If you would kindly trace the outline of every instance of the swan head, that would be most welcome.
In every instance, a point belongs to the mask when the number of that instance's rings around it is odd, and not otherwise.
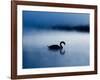
[[[66,44],[63,40],[62,42],[61,40],[60,45],[63,44],[65,45]]]
[[[63,41],[61,41],[60,44],[61,50],[63,48],[62,44],[66,45],[64,44],[67,44]]]

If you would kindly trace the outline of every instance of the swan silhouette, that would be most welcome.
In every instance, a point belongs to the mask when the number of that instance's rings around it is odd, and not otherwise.
[[[47,47],[51,50],[59,50],[63,49],[62,43],[63,44],[65,45],[66,44],[63,40],[62,42],[61,40],[60,45],[51,45]]]

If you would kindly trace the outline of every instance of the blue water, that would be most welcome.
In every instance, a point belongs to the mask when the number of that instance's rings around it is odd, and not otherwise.
[[[49,31],[43,30],[32,30],[23,34],[23,59],[22,57],[23,61],[23,68],[26,69],[35,68],[39,68],[56,67],[62,67],[81,66],[85,66],[89,65],[89,43],[90,45],[89,38],[89,33],[83,32],[67,31],[63,31],[47,30]],[[65,44],[64,47],[62,51],[65,51],[65,53],[61,53],[58,49],[58,51],[52,51],[48,49],[48,46],[51,45],[55,44],[59,45],[60,41],[64,41],[66,42],[66,46]]]

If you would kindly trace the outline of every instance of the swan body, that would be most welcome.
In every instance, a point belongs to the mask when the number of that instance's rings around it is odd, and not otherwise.
[[[61,40],[60,45],[51,45],[47,47],[51,50],[59,50],[63,49],[62,43],[63,44],[65,45],[65,43],[66,42],[62,41]]]

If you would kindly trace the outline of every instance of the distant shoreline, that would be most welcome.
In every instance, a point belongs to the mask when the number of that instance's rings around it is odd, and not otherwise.
[[[38,31],[39,30],[53,30],[66,31],[71,31],[84,32],[90,32],[90,30],[89,25],[83,25],[85,26],[81,25],[79,26],[66,26],[68,27],[64,26],[54,26],[47,28],[49,27],[38,27],[40,28],[36,27],[30,27],[22,29],[25,31],[32,29],[30,30],[34,29]]]
[[[66,26],[68,27],[64,26],[55,26],[51,28],[54,30],[59,30],[70,31],[74,31],[85,32],[89,32],[89,26],[87,25],[83,25],[85,26],[81,25],[79,26]]]

